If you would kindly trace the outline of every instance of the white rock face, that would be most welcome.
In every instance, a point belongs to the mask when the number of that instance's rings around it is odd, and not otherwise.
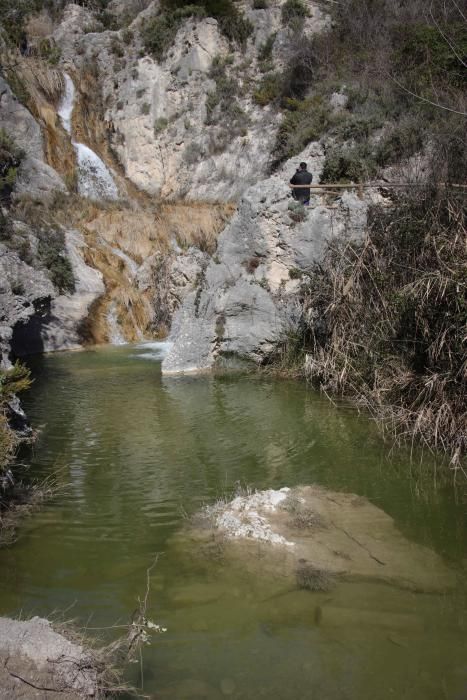
[[[321,195],[313,195],[302,222],[293,222],[288,206],[292,202],[288,182],[301,160],[307,161],[316,183],[324,160],[321,144],[314,143],[285,165],[281,171],[247,190],[239,204],[238,211],[219,239],[217,252],[207,267],[197,290],[188,295],[174,317],[170,335],[171,349],[163,364],[163,373],[189,372],[208,369],[214,366],[236,366],[239,361],[262,362],[297,324],[300,312],[297,296],[301,276],[323,255],[328,241],[339,234],[357,238],[363,234],[370,195],[363,199],[346,190],[330,207]]]

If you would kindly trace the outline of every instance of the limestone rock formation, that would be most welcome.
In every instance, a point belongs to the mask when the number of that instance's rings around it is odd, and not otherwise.
[[[167,373],[203,370],[218,365],[235,365],[245,360],[261,364],[294,327],[298,319],[298,300],[301,278],[324,251],[327,242],[338,234],[357,238],[363,234],[369,200],[347,191],[337,198],[314,195],[309,207],[295,212],[289,209],[292,201],[287,183],[301,160],[307,161],[317,182],[324,158],[322,147],[317,143],[312,143],[298,156],[290,161],[276,174],[252,187],[242,196],[237,213],[220,237],[216,254],[208,265],[196,290],[188,295],[179,311],[175,315],[170,336],[171,349],[163,364],[163,371]]]
[[[41,336],[43,344],[43,351],[48,352],[56,350],[76,349],[82,346],[82,336],[79,329],[89,316],[92,305],[106,292],[102,274],[84,262],[84,251],[86,244],[82,234],[75,230],[65,232],[67,255],[71,263],[75,280],[75,290],[72,294],[55,296],[51,304],[49,317],[41,330]]]
[[[157,61],[142,50],[141,30],[157,11],[158,3],[154,2],[137,16],[127,31],[99,31],[90,13],[82,7],[71,4],[66,7],[63,20],[54,33],[54,39],[61,48],[63,64],[70,70],[82,76],[82,88],[86,90],[86,74],[92,70],[102,94],[99,104],[113,150],[123,166],[126,175],[137,187],[161,196],[209,200],[236,200],[248,186],[266,175],[280,117],[275,107],[260,107],[252,98],[252,87],[261,81],[260,48],[274,35],[272,57],[279,70],[284,61],[284,54],[292,39],[291,31],[281,22],[281,3],[267,9],[255,10],[248,1],[242,9],[254,28],[245,49],[230,46],[214,18],[189,18],[182,22],[173,45],[162,60]],[[314,3],[309,3],[311,13],[304,23],[304,34],[325,31],[331,19]],[[218,80],[230,81],[229,100],[213,106]]]
[[[11,348],[18,344],[20,348],[23,342],[17,337],[21,334],[20,330],[29,327],[30,331],[31,345],[36,342],[38,326],[47,314],[51,300],[54,295],[54,287],[44,271],[35,269],[21,260],[16,253],[8,250],[5,245],[0,244],[0,360],[3,367],[8,365]]]
[[[83,249],[87,246],[78,231],[67,231],[65,235],[67,252],[72,265],[75,282],[75,291],[71,294],[60,294],[51,282],[46,269],[32,259],[29,264],[20,258],[17,252],[7,248],[6,244],[0,244],[0,360],[2,365],[8,366],[11,353],[16,357],[47,351],[68,349],[81,347],[80,327],[87,317],[91,306],[105,291],[101,273],[85,264],[83,257]],[[28,235],[34,246],[34,235],[31,231]],[[23,231],[23,236],[28,234]]]
[[[45,161],[44,152],[44,146],[40,126],[26,107],[19,102],[4,79],[0,77],[0,128],[13,137],[16,145],[24,151],[25,155],[21,162],[15,188],[15,195],[26,194],[32,197],[43,198],[56,191],[65,191],[65,186],[59,174]]]

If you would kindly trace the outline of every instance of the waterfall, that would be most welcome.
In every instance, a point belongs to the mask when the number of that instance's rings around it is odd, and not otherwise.
[[[77,157],[78,171],[78,191],[80,195],[92,199],[118,199],[118,190],[110,171],[98,155],[87,146],[76,142],[71,138]],[[75,88],[72,80],[68,74],[64,73],[65,91],[57,112],[61,119],[64,129],[72,136],[72,117],[75,94]]]
[[[117,312],[117,308],[114,300],[110,305],[108,310],[107,317],[107,321],[109,332],[109,342],[113,345],[121,345],[126,344],[126,340],[121,331],[120,327],[118,323]]]

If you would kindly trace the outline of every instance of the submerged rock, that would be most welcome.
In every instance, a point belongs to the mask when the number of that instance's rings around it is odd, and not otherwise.
[[[192,533],[199,540],[217,538],[222,544],[224,556],[251,572],[287,581],[297,587],[313,591],[324,591],[334,586],[339,580],[379,582],[418,592],[439,592],[455,587],[456,576],[435,552],[404,537],[390,516],[364,498],[351,494],[333,492],[317,486],[305,486],[292,489],[271,490],[238,496],[230,502],[221,502],[207,507],[195,518]]]

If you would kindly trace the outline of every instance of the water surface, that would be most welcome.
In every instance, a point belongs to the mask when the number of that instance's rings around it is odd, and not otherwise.
[[[220,560],[207,561],[175,543],[186,517],[220,496],[233,493],[239,483],[261,489],[312,483],[365,496],[392,516],[407,538],[435,549],[459,573],[465,554],[465,508],[450,484],[441,485],[435,467],[426,456],[411,463],[407,451],[388,451],[368,419],[343,406],[336,407],[297,382],[254,376],[161,377],[159,345],[155,344],[59,354],[31,361],[35,383],[24,403],[34,426],[44,426],[30,459],[32,475],[39,477],[56,471],[68,490],[23,524],[15,545],[0,552],[0,614],[15,614],[20,610],[47,616],[54,610],[65,610],[91,629],[128,621],[146,587],[146,571],[157,553],[161,553],[151,576],[150,618],[168,629],[144,650],[144,691],[158,698],[257,698],[338,700],[467,698],[466,601],[462,579],[456,590],[442,595],[413,594],[383,585],[342,583],[328,594],[293,591],[283,597],[275,595],[275,582],[231,569]],[[139,682],[139,667],[129,671],[129,679]]]

